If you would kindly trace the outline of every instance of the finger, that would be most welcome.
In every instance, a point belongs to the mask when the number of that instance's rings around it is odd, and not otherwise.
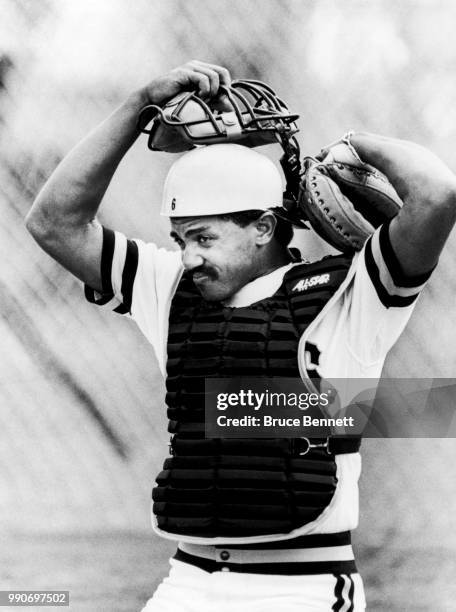
[[[210,96],[210,84],[208,76],[201,72],[199,72],[189,68],[177,69],[177,75],[181,88],[184,89],[194,90],[203,98]]]
[[[205,67],[194,67],[194,71],[203,74],[208,77],[209,85],[209,97],[215,97],[218,92],[220,84],[219,77],[218,73]]]
[[[226,68],[212,63],[202,62],[198,60],[193,60],[190,63],[196,66],[201,67],[214,71],[218,74],[220,84],[229,87],[231,84],[232,79],[229,70]]]

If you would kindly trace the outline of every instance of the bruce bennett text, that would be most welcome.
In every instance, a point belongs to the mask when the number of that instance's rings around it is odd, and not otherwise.
[[[284,427],[288,428],[293,427],[354,427],[354,417],[326,418],[318,418],[307,415],[303,415],[299,417],[281,418],[276,418],[266,414],[261,417],[251,416],[245,416],[238,418],[231,418],[224,415],[219,415],[216,420],[218,427]]]

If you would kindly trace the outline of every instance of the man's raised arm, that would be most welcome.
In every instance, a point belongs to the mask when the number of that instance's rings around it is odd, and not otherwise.
[[[423,147],[407,141],[389,138],[367,133],[356,133],[351,136],[351,141],[362,160],[374,166],[386,175],[404,202],[404,206],[390,224],[389,231],[391,245],[401,268],[398,272],[407,277],[418,277],[430,271],[437,263],[441,251],[456,220],[456,175],[434,154]]]
[[[75,275],[94,289],[102,292],[100,268],[102,244],[102,229],[95,217],[103,197],[120,162],[138,136],[137,120],[140,110],[147,104],[161,104],[183,90],[196,90],[201,97],[208,98],[216,95],[220,84],[230,85],[230,75],[225,68],[197,61],[192,61],[153,80],[143,88],[135,92],[110,116],[71,151],[60,164],[43,187],[26,218],[26,227],[41,247],[50,255]]]

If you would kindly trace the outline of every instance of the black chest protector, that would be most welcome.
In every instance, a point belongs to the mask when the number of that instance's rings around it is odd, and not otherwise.
[[[160,529],[176,534],[206,537],[243,537],[286,533],[316,519],[331,501],[337,484],[335,454],[357,451],[360,440],[334,440],[330,448],[312,448],[306,455],[300,455],[299,440],[285,439],[204,439],[204,399],[205,377],[300,377],[297,356],[299,339],[309,324],[319,313],[346,277],[351,262],[347,257],[327,257],[316,263],[296,265],[285,274],[282,284],[275,294],[247,307],[234,308],[204,300],[187,274],[183,275],[172,301],[169,323],[166,402],[168,406],[169,431],[172,435],[170,457],[166,459],[153,492],[153,508]]]

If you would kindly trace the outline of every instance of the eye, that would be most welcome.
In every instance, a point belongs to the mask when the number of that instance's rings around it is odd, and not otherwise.
[[[198,235],[197,240],[198,244],[204,245],[208,245],[211,239],[209,236],[205,235]]]

